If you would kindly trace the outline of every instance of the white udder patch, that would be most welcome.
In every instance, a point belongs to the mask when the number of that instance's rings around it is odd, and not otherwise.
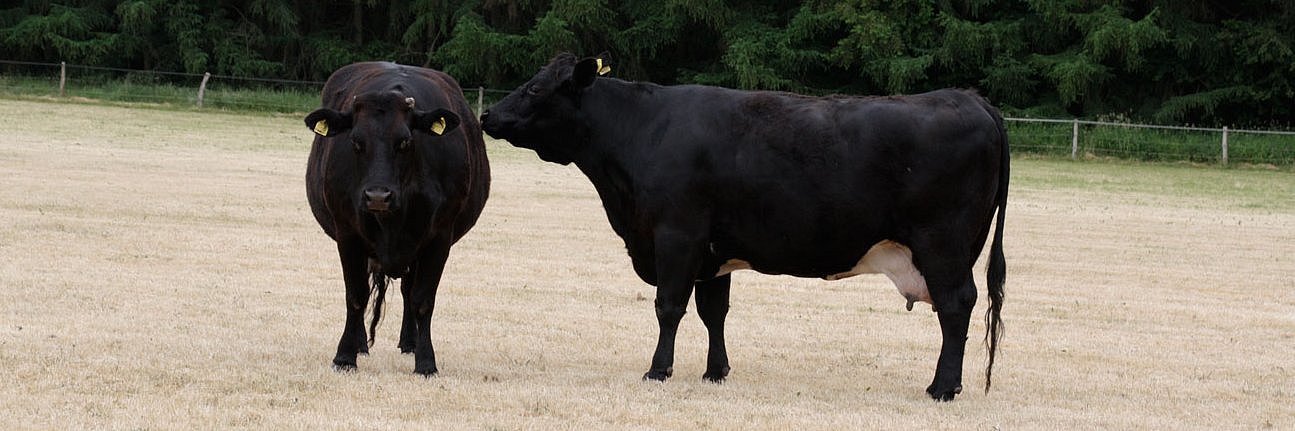
[[[925,279],[912,263],[912,252],[907,246],[890,240],[884,240],[871,247],[868,251],[850,271],[823,277],[827,280],[837,280],[861,274],[876,273],[885,274],[895,285],[901,295],[907,299],[907,309],[911,311],[913,303],[919,301],[931,304],[932,302]]]
[[[738,270],[752,269],[748,262],[738,259],[730,259],[722,265],[721,265],[716,274],[715,277],[719,277]]]

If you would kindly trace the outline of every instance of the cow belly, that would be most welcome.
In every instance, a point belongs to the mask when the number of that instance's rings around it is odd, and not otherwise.
[[[869,250],[850,271],[827,276],[825,280],[837,280],[861,274],[874,273],[885,274],[895,285],[900,293],[907,301],[907,309],[911,311],[913,303],[918,301],[932,303],[925,279],[912,263],[912,252],[907,246],[893,241],[884,240],[872,246]]]

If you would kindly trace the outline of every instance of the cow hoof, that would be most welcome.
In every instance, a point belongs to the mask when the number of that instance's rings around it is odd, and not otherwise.
[[[400,352],[403,354],[413,354],[415,350],[415,346],[409,346],[401,345],[400,347],[399,345]]]
[[[723,383],[726,377],[730,370],[730,367],[725,367],[719,371],[708,371],[702,375],[704,380],[714,383]]]
[[[673,373],[673,367],[662,370],[651,370],[644,374],[643,379],[645,380],[664,381],[671,377]]]
[[[952,401],[956,395],[961,393],[962,389],[961,384],[950,389],[945,389],[937,388],[937,385],[933,384],[927,388],[926,391],[935,401]]]
[[[438,373],[438,368],[432,367],[416,368],[413,373],[420,375],[424,377],[429,378]]]
[[[356,369],[357,363],[355,355],[348,355],[339,353],[332,361],[334,369],[338,371],[351,371]]]

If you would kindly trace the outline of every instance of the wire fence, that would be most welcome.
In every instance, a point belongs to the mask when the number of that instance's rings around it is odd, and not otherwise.
[[[23,96],[79,98],[184,107],[276,112],[307,112],[318,107],[320,92],[325,82],[131,69],[67,64],[0,60],[0,93]],[[1295,132],[1285,131],[1168,126],[1096,121],[1025,118],[1006,118],[1013,151],[1073,158],[1108,157],[1154,161],[1185,161],[1225,165],[1238,163],[1295,166]],[[465,86],[463,95],[478,113],[511,91]]]
[[[323,81],[313,81],[160,71],[78,65],[63,63],[47,63],[0,60],[0,93],[29,96],[53,96],[201,108],[215,108],[275,112],[308,112],[318,107]],[[472,103],[479,114],[481,109],[511,91],[490,89],[479,87],[464,87],[464,97]]]
[[[1295,166],[1295,132],[1286,131],[1170,126],[1098,121],[1021,118],[1006,118],[1012,150],[1073,158],[1108,157],[1152,161],[1184,161],[1227,165],[1237,163]]]

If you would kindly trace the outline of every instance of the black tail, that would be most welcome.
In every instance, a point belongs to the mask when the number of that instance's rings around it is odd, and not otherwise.
[[[379,271],[371,272],[373,299],[373,315],[369,330],[368,347],[372,347],[376,337],[376,328],[381,320],[383,305],[388,283],[391,280]]]
[[[992,371],[999,342],[1003,329],[1001,312],[1004,296],[1004,290],[1006,268],[1002,242],[1008,190],[1010,157],[1007,135],[1001,114],[986,103],[998,126],[1001,139],[1001,168],[996,196],[997,220],[988,263],[987,274],[989,301],[989,307],[986,313],[986,325],[987,329],[985,341],[988,351],[988,365],[986,370],[985,391],[989,391],[992,380]]]

